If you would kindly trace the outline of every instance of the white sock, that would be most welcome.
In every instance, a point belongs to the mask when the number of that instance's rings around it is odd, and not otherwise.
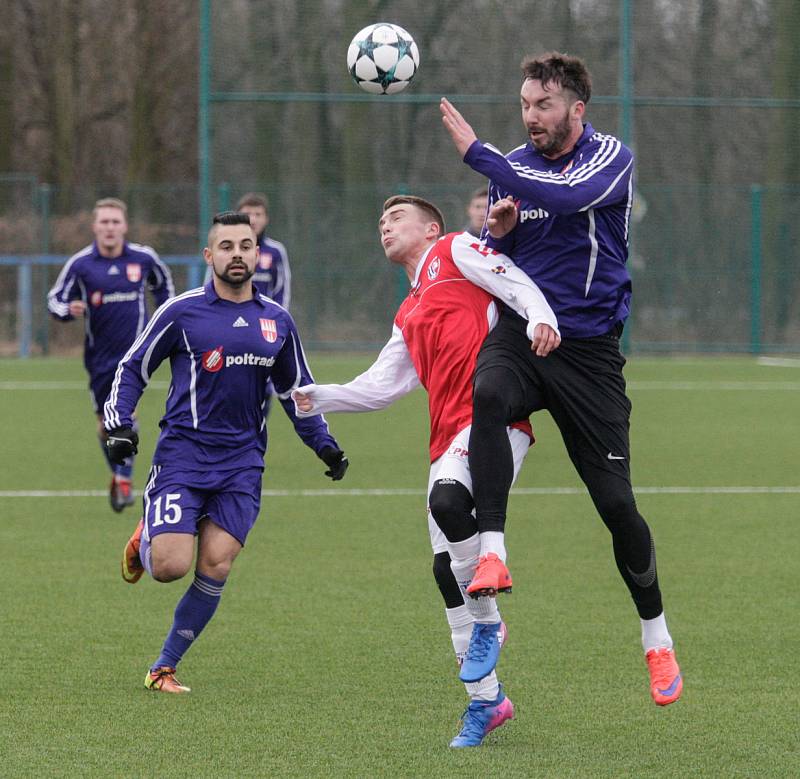
[[[652,649],[673,648],[673,641],[669,633],[663,611],[658,617],[648,620],[640,619],[642,631],[642,644],[645,652]]]
[[[466,654],[471,636],[474,620],[464,605],[456,608],[445,609],[446,616],[451,632],[451,638],[457,661],[460,666]]]
[[[507,555],[504,540],[504,532],[492,531],[489,531],[480,533],[480,550],[479,555],[482,557],[490,553],[495,553],[502,562],[506,563]]]
[[[466,608],[475,621],[483,623],[494,623],[499,622],[501,618],[494,598],[484,596],[475,599],[466,594],[466,590],[473,578],[477,567],[481,536],[477,534],[461,542],[448,543],[448,552],[451,558],[451,569],[464,599]]]
[[[459,666],[466,654],[472,633],[473,619],[467,610],[465,606],[445,610],[448,623],[450,627],[452,643]],[[495,700],[499,694],[499,684],[494,670],[491,674],[475,683],[465,683],[466,692],[472,700]]]

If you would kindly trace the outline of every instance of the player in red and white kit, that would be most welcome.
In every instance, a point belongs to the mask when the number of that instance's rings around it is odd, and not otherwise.
[[[472,486],[467,455],[472,412],[472,381],[478,350],[499,316],[494,295],[527,319],[532,348],[543,358],[561,342],[555,315],[537,286],[505,256],[487,248],[467,232],[444,235],[444,221],[438,207],[415,196],[396,196],[386,200],[378,227],[387,259],[405,268],[412,290],[397,312],[391,337],[372,366],[347,384],[307,385],[292,392],[299,417],[335,411],[368,411],[382,409],[421,384],[429,393],[431,467],[428,486],[428,523],[434,555],[434,575],[444,598],[454,648],[471,701],[461,731],[450,746],[478,746],[486,734],[513,716],[513,707],[499,683],[493,668],[506,633],[494,597],[469,597],[464,593],[475,573],[481,546],[473,513]],[[508,428],[516,476],[534,436],[527,419]]]

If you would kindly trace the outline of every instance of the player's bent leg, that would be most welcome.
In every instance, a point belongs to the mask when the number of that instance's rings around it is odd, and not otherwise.
[[[602,470],[598,473],[589,469],[589,481],[582,472],[598,512],[612,535],[612,543],[616,565],[631,595],[639,615],[642,628],[642,642],[649,673],[651,697],[657,705],[668,705],[680,699],[683,687],[683,679],[675,657],[672,640],[667,627],[657,573],[655,546],[649,526],[638,511],[629,482],[623,478],[614,477]]]
[[[513,420],[512,412],[515,406],[521,406],[522,394],[516,375],[508,369],[500,367],[488,367],[475,374],[473,393],[473,419],[469,440],[469,465],[472,476],[477,523],[479,532],[504,532],[508,494],[512,484],[514,475],[513,455],[505,427]]]
[[[194,580],[176,607],[173,623],[158,658],[151,668],[145,684],[152,689],[147,680],[159,675],[174,678],[175,668],[212,618],[219,604],[222,592],[234,560],[243,546],[240,542],[207,518],[200,522],[197,563]],[[159,690],[172,692],[181,691],[162,686]],[[170,688],[171,683],[167,681],[165,685]]]

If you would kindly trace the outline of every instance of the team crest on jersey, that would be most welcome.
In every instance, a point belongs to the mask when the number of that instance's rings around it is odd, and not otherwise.
[[[142,269],[140,263],[127,263],[126,266],[126,274],[129,281],[135,283],[140,281],[142,276]]]
[[[277,339],[277,328],[275,320],[271,319],[260,318],[259,320],[263,338],[267,341],[273,344]]]
[[[93,307],[98,307],[102,304],[103,300],[103,294],[101,290],[97,290],[92,292],[90,296],[90,302]]]
[[[427,271],[427,275],[429,280],[433,281],[438,277],[440,270],[440,259],[437,257],[435,257],[428,266]]]
[[[210,372],[218,372],[224,365],[223,356],[224,346],[219,346],[214,349],[205,352],[202,357],[202,365],[204,369]]]
[[[271,253],[261,253],[259,257],[259,267],[263,270],[267,270],[271,268],[273,264],[273,258]]]
[[[498,275],[502,275],[506,274],[507,270],[507,266],[505,264],[501,264],[491,268],[492,272]]]

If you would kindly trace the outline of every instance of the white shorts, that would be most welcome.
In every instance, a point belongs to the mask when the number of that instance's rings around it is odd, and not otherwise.
[[[472,496],[472,480],[468,460],[468,447],[471,424],[458,433],[444,454],[431,464],[427,493],[429,495],[436,480],[443,478],[451,478],[463,484]],[[512,484],[516,479],[531,443],[530,436],[516,428],[508,427],[507,431],[512,450],[514,468]],[[434,554],[447,551],[447,540],[433,518],[428,507],[427,515],[430,538]]]

